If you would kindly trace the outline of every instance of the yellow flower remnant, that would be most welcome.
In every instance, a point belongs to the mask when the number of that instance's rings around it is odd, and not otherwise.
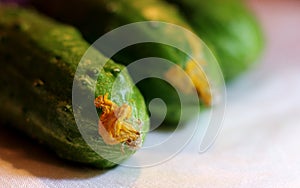
[[[205,75],[205,74],[197,64],[197,62],[190,60],[186,65],[186,67],[185,72],[188,74],[196,88],[197,91],[200,97],[206,105],[210,106],[212,101],[212,97],[208,81]]]
[[[199,96],[203,101],[206,105],[210,106],[212,98],[211,95],[209,84],[204,73],[196,62],[192,60],[191,60],[187,62],[185,70],[183,70],[180,66],[176,65],[172,67],[165,73],[165,77],[170,81],[170,83],[177,87],[179,90],[185,94],[191,94],[195,88]],[[205,64],[205,61],[200,63]]]
[[[164,75],[167,80],[179,90],[185,94],[190,94],[192,93],[194,88],[193,89],[193,84],[190,78],[188,77],[183,69],[177,65],[175,65],[171,67]]]
[[[141,141],[140,134],[131,124],[127,122],[130,119],[132,110],[130,106],[126,104],[124,104],[120,107],[116,104],[108,99],[108,92],[107,94],[98,96],[94,101],[96,108],[101,108],[102,112],[99,119],[98,128],[98,132],[101,136],[106,144],[111,145],[119,144],[120,143],[124,143],[131,147],[139,147]]]

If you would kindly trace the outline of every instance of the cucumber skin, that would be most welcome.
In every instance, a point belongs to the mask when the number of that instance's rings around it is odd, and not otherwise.
[[[264,46],[264,37],[260,26],[254,15],[245,4],[244,0],[213,0],[209,1],[201,0],[165,0],[175,5],[183,14],[194,30],[215,53],[221,67],[225,80],[229,81],[235,78],[248,69],[254,64],[261,54]]]
[[[81,38],[79,33],[71,27],[60,24],[52,20],[42,16],[33,11],[16,7],[0,5],[0,58],[1,62],[0,77],[0,102],[2,106],[0,110],[0,118],[4,121],[27,134],[52,149],[62,158],[94,166],[100,168],[107,168],[115,166],[117,164],[104,159],[89,147],[83,139],[78,129],[73,115],[72,102],[72,90],[73,80],[76,68],[81,58],[90,45]],[[143,131],[147,131],[149,127],[149,122],[147,122],[147,113],[143,98],[136,88],[131,89],[133,85],[129,76],[125,74],[124,89],[127,85],[131,92],[127,93],[126,98],[120,95],[115,98],[115,102],[119,105],[126,103],[132,106],[134,118],[144,121],[143,127]],[[115,79],[115,75],[111,73],[116,68],[122,69],[124,67],[110,61],[104,66],[104,70],[100,72],[96,88],[96,95],[104,94],[110,90]],[[95,140],[100,144],[104,143],[98,134],[97,125],[87,121],[87,129],[95,132]],[[103,61],[104,57],[94,49],[96,57],[90,66],[93,66],[94,61]],[[127,152],[124,155],[119,157],[121,161],[129,157],[133,152]],[[82,85],[84,92],[92,92],[88,86]],[[110,152],[111,146],[103,146],[103,150]],[[43,84],[38,84],[37,79],[43,81]]]
[[[76,26],[83,35],[86,40],[91,43],[98,39],[102,35],[120,26],[134,22],[154,20],[159,21],[174,23],[186,28],[191,28],[184,19],[182,19],[176,7],[160,0],[150,0],[146,1],[134,0],[129,1],[125,0],[65,0],[67,1],[54,0],[50,2],[35,0],[29,0],[28,4],[36,8],[40,11],[60,21]],[[157,14],[150,14],[149,8],[154,9]],[[69,13],[73,11],[73,15]]]
[[[218,60],[226,81],[232,80],[251,67],[251,66],[258,58],[262,52],[264,45],[264,38],[260,26],[251,11],[247,8],[242,0],[214,0],[210,1],[198,0],[147,0],[149,1],[133,0],[129,1],[123,0],[75,0],[71,2],[67,0],[65,1],[55,0],[51,1],[30,0],[29,3],[41,11],[61,21],[74,25],[81,31],[88,42],[92,43],[103,34],[119,26],[133,22],[153,20],[163,21],[173,23],[184,27],[196,33],[210,48],[215,54]],[[162,51],[162,56],[176,63],[186,60],[184,56],[179,55],[174,51],[155,46],[151,49],[156,49]],[[152,16],[145,13],[148,8],[152,8],[157,10],[158,14]],[[125,64],[129,61],[122,61],[122,57],[117,57],[120,62]],[[153,54],[148,54],[148,57],[161,54],[156,52]],[[131,58],[138,53],[130,53]],[[73,11],[75,14],[68,14]]]
[[[30,0],[29,4],[47,15],[65,23],[70,24],[79,29],[83,36],[88,42],[92,43],[104,34],[120,26],[141,21],[149,21],[153,20],[171,23],[181,26],[189,30],[192,30],[188,23],[187,23],[175,7],[161,0],[149,0],[145,1],[139,0],[72,0],[74,1],[67,0],[63,1],[59,0],[46,1],[34,0]],[[147,105],[151,102],[153,98],[161,98],[165,103],[168,110],[165,119],[164,124],[173,126],[178,124],[179,120],[183,122],[188,121],[198,113],[198,110],[181,116],[181,104],[177,94],[173,87],[166,83],[155,79],[147,79],[137,85],[144,97]],[[117,62],[126,65],[136,60],[147,57],[162,57],[184,68],[189,58],[183,53],[172,47],[160,44],[153,44],[146,43],[131,46],[121,51],[111,58]],[[157,111],[153,110],[151,114],[159,119],[164,118],[165,114],[161,114],[160,110]],[[158,14],[152,15],[147,12],[151,7]],[[180,39],[186,38],[186,44],[191,42],[183,35]],[[174,36],[174,40],[178,40],[178,36]],[[194,108],[193,104],[190,108]]]
[[[130,3],[126,0],[67,0],[63,1],[59,0],[46,1],[30,0],[29,4],[34,7],[39,11],[64,23],[75,26],[82,34],[85,39],[90,43],[94,43],[99,37],[112,30],[124,25],[136,22],[153,20],[158,21],[173,23],[191,30],[191,28],[181,16],[176,8],[163,1],[157,0],[147,0],[147,2],[139,0],[130,0]],[[188,59],[186,55],[178,52],[178,50],[168,46],[160,44],[146,44],[134,45],[127,49],[124,49],[113,57],[112,57],[116,62],[127,65],[136,60],[146,57],[162,57],[184,67],[187,60]],[[149,14],[149,8],[154,9],[157,15]],[[145,97],[148,94],[142,92]],[[177,36],[173,36],[175,41]],[[105,51],[101,51],[102,52],[105,56]],[[69,13],[73,11],[73,15]],[[147,30],[142,32],[147,33]]]

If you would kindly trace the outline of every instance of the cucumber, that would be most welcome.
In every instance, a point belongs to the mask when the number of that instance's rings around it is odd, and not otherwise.
[[[209,1],[201,0],[165,0],[176,5],[183,14],[194,30],[215,53],[221,67],[224,76],[227,81],[231,80],[239,75],[246,70],[250,68],[260,55],[262,51],[264,42],[263,35],[259,24],[251,11],[250,11],[242,0],[213,0]]]
[[[180,14],[176,8],[163,1],[157,0],[146,0],[148,1],[134,0],[129,1],[123,0],[78,0],[66,1],[57,0],[47,1],[31,0],[30,4],[40,11],[60,21],[76,26],[82,33],[85,39],[91,43],[98,39],[102,35],[111,30],[123,25],[135,22],[156,20],[166,22],[173,23],[192,31],[189,25]],[[153,98],[160,98],[165,102],[167,109],[165,120],[166,124],[173,124],[177,125],[180,120],[187,121],[199,111],[192,111],[186,114],[182,114],[180,101],[176,92],[170,84],[158,79],[150,79],[150,78],[137,84],[148,105]],[[192,61],[187,55],[181,52],[176,48],[161,44],[145,43],[128,47],[112,57],[116,61],[125,65],[142,58],[147,57],[160,57],[171,61],[186,70],[187,64]],[[196,88],[200,98],[205,104],[210,105],[211,101],[211,95],[209,91],[208,84],[201,72],[198,72],[199,75],[195,76],[205,84]],[[191,52],[196,51],[201,55],[203,52],[194,47],[199,45],[202,50],[202,44],[195,44],[196,42],[190,40],[188,36],[178,36],[170,31],[166,27],[166,32],[170,32],[169,36],[174,40],[183,41],[183,45],[190,45]],[[161,119],[166,114],[162,114],[160,108],[156,108],[151,111],[153,118]],[[178,75],[173,75],[174,82],[183,82],[177,79]],[[148,31],[142,29],[141,33],[146,34]],[[105,49],[100,50],[105,54]],[[192,109],[195,104],[190,104]],[[190,98],[187,94],[186,98]],[[182,83],[177,84],[182,85]]]
[[[80,33],[72,27],[59,23],[32,10],[11,6],[0,5],[0,60],[1,64],[0,75],[0,101],[1,105],[0,114],[1,119],[11,125],[37,140],[54,151],[62,158],[100,168],[106,168],[111,167],[131,156],[138,149],[129,144],[130,139],[117,139],[118,142],[113,144],[105,142],[103,135],[99,135],[98,118],[94,119],[82,118],[83,126],[77,127],[74,115],[83,115],[87,105],[94,105],[93,101],[105,96],[104,104],[109,103],[113,105],[115,109],[125,106],[132,111],[131,119],[140,121],[140,125],[132,124],[132,129],[136,128],[142,141],[149,127],[148,117],[143,97],[134,85],[126,70],[119,73],[124,67],[111,61],[106,62],[106,58],[99,52],[91,47],[92,55],[83,62],[85,78],[76,77],[75,72],[78,64],[89,47],[88,43],[83,40]],[[78,92],[73,95],[90,96],[89,101],[83,101],[72,107],[72,90],[73,83]],[[117,76],[121,76],[121,86],[115,95],[110,93]],[[106,112],[103,105],[98,106],[98,114],[101,118]],[[95,93],[93,91],[91,83],[97,74]],[[113,160],[103,157],[102,152],[113,156]],[[80,129],[84,130],[86,138],[81,133]],[[97,67],[99,61],[103,69]],[[99,151],[94,149],[98,147]]]

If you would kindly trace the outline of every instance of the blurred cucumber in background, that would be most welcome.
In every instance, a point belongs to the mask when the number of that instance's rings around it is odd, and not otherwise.
[[[217,58],[226,80],[231,80],[250,67],[258,58],[263,48],[263,37],[261,29],[255,17],[245,4],[244,0],[213,0],[209,1],[201,0],[165,0],[171,4],[164,3],[163,0],[151,0],[147,1],[135,0],[128,1],[120,0],[90,0],[58,1],[60,0],[47,1],[31,0],[33,6],[46,13],[60,20],[74,25],[80,29],[84,36],[89,42],[93,42],[104,33],[121,25],[139,21],[152,20],[164,21],[180,25],[195,32],[210,48],[213,51]],[[162,50],[166,57],[171,56],[174,61],[173,54],[167,54]],[[181,59],[176,55],[175,62]]]
[[[262,51],[264,45],[263,35],[260,26],[252,12],[247,7],[244,1],[240,0],[212,0],[208,1],[202,0],[166,0],[169,2],[177,6],[188,22],[205,43],[213,50],[218,60],[226,80],[231,80],[250,67],[258,58]]]

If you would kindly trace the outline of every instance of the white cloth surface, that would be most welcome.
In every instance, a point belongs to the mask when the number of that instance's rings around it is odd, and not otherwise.
[[[163,164],[145,168],[130,168],[121,166],[105,171],[75,166],[59,159],[51,153],[45,150],[39,145],[18,134],[14,134],[14,131],[0,128],[0,187],[113,187],[208,187],[267,187],[300,187],[300,150],[299,146],[300,136],[300,7],[300,1],[269,1],[253,0],[249,2],[259,17],[265,30],[267,41],[267,46],[260,64],[242,77],[228,86],[227,91],[227,102],[226,115],[223,123],[223,127],[213,147],[202,155],[194,151],[198,144],[194,139],[183,151]]]

